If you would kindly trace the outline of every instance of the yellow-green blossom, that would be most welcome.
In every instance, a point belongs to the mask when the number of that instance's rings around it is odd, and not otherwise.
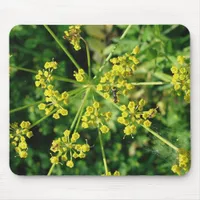
[[[18,152],[19,157],[22,158],[26,158],[28,155],[28,146],[26,140],[27,138],[31,138],[33,135],[32,131],[29,130],[31,126],[31,123],[28,121],[22,121],[20,124],[16,123],[16,122],[11,124],[10,127],[10,141],[12,145],[12,147],[13,145],[17,154]]]
[[[81,49],[80,43],[81,35],[80,37],[81,30],[79,25],[74,25],[76,26],[69,26],[69,30],[68,31],[64,31],[65,36],[64,34],[63,38],[68,40],[70,43],[70,45],[71,43],[76,51],[77,51]]]
[[[60,137],[54,140],[53,141],[50,150],[55,154],[51,156],[50,160],[52,164],[58,164],[64,162],[66,163],[66,166],[70,167],[68,168],[73,168],[74,166],[74,164],[73,159],[82,158],[80,159],[85,158],[87,152],[90,151],[90,147],[87,143],[83,144],[76,143],[78,142],[76,141],[80,138],[80,134],[77,132],[75,132],[71,133],[68,129],[64,131],[63,136]]]

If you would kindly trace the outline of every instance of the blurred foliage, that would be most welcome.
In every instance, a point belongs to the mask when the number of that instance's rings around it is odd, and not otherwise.
[[[10,110],[39,101],[43,98],[43,94],[41,90],[35,87],[35,74],[25,71],[16,69],[15,67],[20,67],[36,71],[42,68],[46,61],[51,61],[53,57],[59,64],[59,68],[55,72],[55,74],[63,77],[73,78],[73,72],[75,68],[69,59],[51,36],[43,26],[29,25],[20,25],[14,27],[10,33]],[[140,63],[132,82],[164,81],[172,75],[170,68],[176,61],[177,55],[183,55],[189,58],[190,44],[188,31],[184,26],[178,25],[133,25],[125,37],[119,44],[113,55],[114,56],[129,52],[138,44],[141,50],[139,55]],[[107,101],[103,100],[105,104],[113,113],[113,120],[109,125],[111,129],[111,134],[103,135],[104,145],[109,169],[112,173],[116,170],[120,171],[121,175],[172,175],[171,167],[176,158],[176,153],[141,127],[139,128],[134,138],[129,137],[123,138],[123,128],[120,124],[116,123],[116,119],[120,112],[111,106]],[[172,86],[170,84],[159,86],[137,86],[129,99],[136,100],[143,97],[148,103],[149,108],[159,105],[159,113],[152,123],[152,129],[156,131],[162,136],[170,141],[178,147],[190,150],[190,109],[189,105],[185,103],[182,96],[176,96]],[[49,160],[50,156],[50,148],[52,140],[62,135],[65,129],[69,128],[80,104],[80,100],[83,94],[81,94],[70,103],[69,110],[70,115],[56,120],[50,117],[45,120],[33,128],[34,136],[28,142],[29,147],[28,151],[29,155],[26,159],[21,159],[17,157],[15,152],[11,147],[10,154],[10,167],[13,172],[20,175],[46,175],[51,165]],[[87,25],[82,27],[82,37],[88,42],[92,60],[92,71],[95,74],[116,43],[118,43],[120,37],[127,26],[123,25],[104,25],[92,26]],[[91,151],[87,154],[86,159],[77,161],[74,168],[70,169],[63,165],[57,165],[54,169],[53,174],[62,175],[100,175],[104,173],[104,169],[97,131],[97,130],[85,130],[79,129],[83,143],[86,138],[91,146]],[[87,61],[84,43],[81,43],[82,49],[77,53],[68,42],[62,39],[63,33],[69,26],[50,26],[53,31],[85,71],[87,71]],[[36,105],[23,110],[16,112],[10,114],[10,122],[20,122],[24,120],[28,120],[32,123],[43,117],[43,112],[40,111]],[[71,90],[74,86],[68,83],[60,81],[55,81],[55,87],[62,91],[67,90]],[[96,99],[102,101],[101,97],[97,96]],[[109,69],[110,65],[108,63],[105,69]]]

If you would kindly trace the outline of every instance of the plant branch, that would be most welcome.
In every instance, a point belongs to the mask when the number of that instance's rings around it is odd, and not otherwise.
[[[80,38],[85,44],[87,57],[88,69],[89,78],[91,78],[91,62],[89,61],[91,61],[90,57],[90,53],[88,43],[86,42],[87,41],[82,38],[82,37]]]
[[[57,109],[58,108],[55,109],[47,115],[45,115],[45,116],[38,120],[29,127],[29,129],[30,129],[37,125],[43,121],[54,113]]]
[[[151,129],[144,126],[144,125],[140,125],[147,130],[149,132],[159,139],[164,143],[175,150],[176,151],[178,152],[179,148],[178,148],[170,142],[164,138],[162,137],[157,133]]]
[[[98,128],[98,133],[100,144],[102,156],[104,167],[105,171],[105,175],[109,174],[108,173],[108,169],[107,162],[104,149],[103,143],[102,134],[99,129],[99,126]]]
[[[16,112],[27,108],[35,105],[41,103],[45,101],[46,100],[39,100],[41,101],[34,102],[34,103],[23,106],[10,110],[10,114]]]
[[[58,38],[50,28],[46,25],[43,26],[46,28],[46,29],[54,39],[61,48],[72,62],[78,70],[79,69],[81,68],[74,58],[73,57],[69,52],[64,46]]]

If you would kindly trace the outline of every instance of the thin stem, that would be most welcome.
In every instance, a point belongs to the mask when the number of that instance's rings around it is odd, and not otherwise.
[[[54,33],[47,25],[44,25],[44,26],[50,34],[55,40],[57,43],[65,53],[75,66],[78,70],[79,69],[81,68],[74,58],[73,57],[69,52],[64,46]]]
[[[53,78],[56,80],[66,82],[77,84],[79,84],[79,85],[83,83],[79,82],[78,82],[75,80],[63,77],[55,75],[53,75]]]
[[[90,53],[88,43],[85,41],[87,40],[85,40],[81,37],[80,39],[85,43],[87,58],[88,68],[89,78],[91,78],[91,64],[90,59],[91,61],[90,57]]]
[[[84,103],[81,108],[81,112],[80,110],[79,116],[77,120],[76,126],[75,127],[74,132],[76,132],[79,126],[80,121],[83,114],[85,101],[84,102]]]
[[[55,166],[55,162],[54,164],[52,164],[48,172],[47,176],[50,176]]]
[[[45,101],[43,100],[39,100],[41,101],[34,102],[34,103],[23,106],[10,110],[10,114],[16,112],[27,108],[35,105],[41,103]]]
[[[73,121],[70,127],[70,131],[72,131],[80,114],[83,106],[85,104],[85,100],[86,100],[89,93],[90,89],[87,89],[86,93],[84,97],[84,99],[83,99],[78,111],[77,112]]]
[[[99,69],[99,72],[101,72],[105,66],[106,64],[112,56],[114,52],[118,46],[120,42],[126,35],[131,27],[131,25],[128,25],[127,27],[121,36],[117,44],[115,45],[110,53],[105,60],[103,64]],[[94,80],[96,77],[95,75]]]
[[[105,175],[109,174],[108,173],[108,169],[107,162],[104,149],[102,137],[102,133],[100,131],[98,126],[98,133],[100,144],[102,156],[104,167],[105,171]]]
[[[15,69],[28,72],[32,73],[37,74],[37,71],[35,70],[33,70],[21,67],[10,66],[11,70],[12,68]]]
[[[174,145],[170,142],[164,138],[162,137],[157,133],[151,129],[144,126],[144,125],[140,125],[147,130],[149,132],[159,139],[164,143],[175,150],[176,151],[180,150]]]
[[[149,85],[160,85],[169,84],[169,82],[164,82],[158,81],[160,82],[136,82],[138,83],[134,82],[131,82],[129,83],[135,86],[140,85],[148,86]],[[109,84],[101,84],[104,85],[111,85]]]
[[[80,82],[78,82],[75,80],[63,77],[55,75],[53,75],[53,78],[56,80],[66,82],[77,84],[83,84]],[[33,70],[21,67],[17,67],[11,66],[13,67],[9,67],[11,68],[19,70],[28,72],[32,73],[37,74],[37,71],[35,70]]]
[[[140,82],[136,83],[131,83],[131,84],[136,86],[139,85],[147,85],[145,86],[152,85],[162,85],[167,84],[169,83],[161,82]]]
[[[57,110],[57,108],[55,109],[47,115],[38,120],[29,127],[29,129],[30,129],[37,125],[43,121],[51,115]]]

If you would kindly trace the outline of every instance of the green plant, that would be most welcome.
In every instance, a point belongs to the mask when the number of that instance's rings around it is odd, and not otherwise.
[[[61,126],[56,132],[57,136],[53,136],[52,132],[53,128],[46,127],[46,132],[50,132],[51,137],[55,137],[52,142],[50,149],[49,165],[51,163],[48,173],[49,176],[54,172],[55,166],[64,166],[70,170],[76,165],[76,160],[80,159],[80,166],[84,171],[84,165],[81,160],[86,158],[90,159],[90,152],[95,148],[90,145],[91,134],[98,134],[99,145],[102,157],[104,172],[99,173],[106,175],[123,175],[128,172],[120,172],[120,167],[115,166],[115,170],[110,170],[106,155],[107,151],[104,146],[107,141],[112,141],[116,134],[122,139],[126,137],[130,141],[137,136],[145,138],[139,140],[134,143],[134,152],[139,147],[148,143],[150,147],[156,138],[162,143],[173,150],[177,158],[172,167],[173,172],[181,175],[187,172],[190,164],[189,145],[188,139],[186,142],[186,150],[182,146],[178,147],[164,137],[159,134],[151,128],[155,122],[156,124],[160,121],[164,124],[169,123],[160,115],[165,115],[165,104],[169,104],[167,97],[172,91],[173,85],[176,92],[182,89],[182,92],[178,92],[182,106],[186,106],[190,101],[190,83],[189,62],[188,51],[184,54],[179,52],[171,57],[168,55],[172,47],[168,44],[169,40],[161,32],[158,26],[154,26],[154,33],[158,39],[142,46],[142,42],[138,41],[138,44],[130,45],[131,50],[121,51],[116,54],[117,50],[129,34],[137,32],[137,28],[133,30],[131,25],[122,28],[123,32],[116,42],[115,46],[105,47],[104,52],[108,51],[107,56],[100,66],[95,58],[91,61],[91,52],[92,46],[90,42],[82,36],[81,26],[70,26],[68,31],[65,30],[63,38],[73,45],[76,56],[76,51],[82,51],[85,47],[86,55],[86,59],[87,68],[80,65],[61,41],[48,25],[44,25],[44,27],[52,37],[57,44],[64,52],[76,68],[72,75],[76,79],[53,74],[63,67],[54,59],[51,61],[46,61],[43,68],[39,67],[38,71],[21,67],[12,66],[12,59],[11,62],[11,69],[29,72],[34,74],[36,90],[37,101],[21,107],[15,108],[10,111],[11,115],[19,111],[23,111],[27,108],[32,109],[31,114],[35,118],[35,113],[43,116],[33,123],[22,121],[19,127],[16,123],[11,125],[11,133],[10,131],[11,144],[20,158],[27,159],[29,155],[28,142],[25,138],[36,137],[33,129],[43,122],[48,120],[51,115],[55,124],[55,120],[61,120],[57,126]],[[157,99],[150,101],[151,96],[148,92],[148,87],[160,90],[165,98],[162,102]],[[137,86],[145,94],[143,99],[140,94],[136,98],[133,94],[137,91]],[[138,159],[128,159],[127,163],[134,161],[136,167],[141,155],[135,155]],[[148,27],[142,26],[141,29],[140,37],[144,36]],[[143,130],[153,136],[150,141],[148,136],[139,133]],[[118,153],[123,148],[118,142],[116,148]],[[58,82],[68,83],[60,88]],[[176,63],[175,57],[177,57],[178,68],[171,64]],[[184,94],[185,104],[181,99],[181,94]],[[43,145],[42,141],[39,141],[39,145]],[[150,38],[152,33],[148,31]],[[51,125],[47,121],[46,126]],[[60,174],[64,170],[60,168]],[[147,81],[140,81],[145,78]],[[169,74],[171,69],[173,74]],[[87,130],[90,135],[86,135]],[[11,53],[12,57],[16,57]],[[171,98],[175,98],[174,94]],[[153,121],[155,117],[157,121]],[[85,135],[87,139],[83,139]],[[65,68],[69,69],[67,65]],[[112,150],[111,147],[108,152]]]

